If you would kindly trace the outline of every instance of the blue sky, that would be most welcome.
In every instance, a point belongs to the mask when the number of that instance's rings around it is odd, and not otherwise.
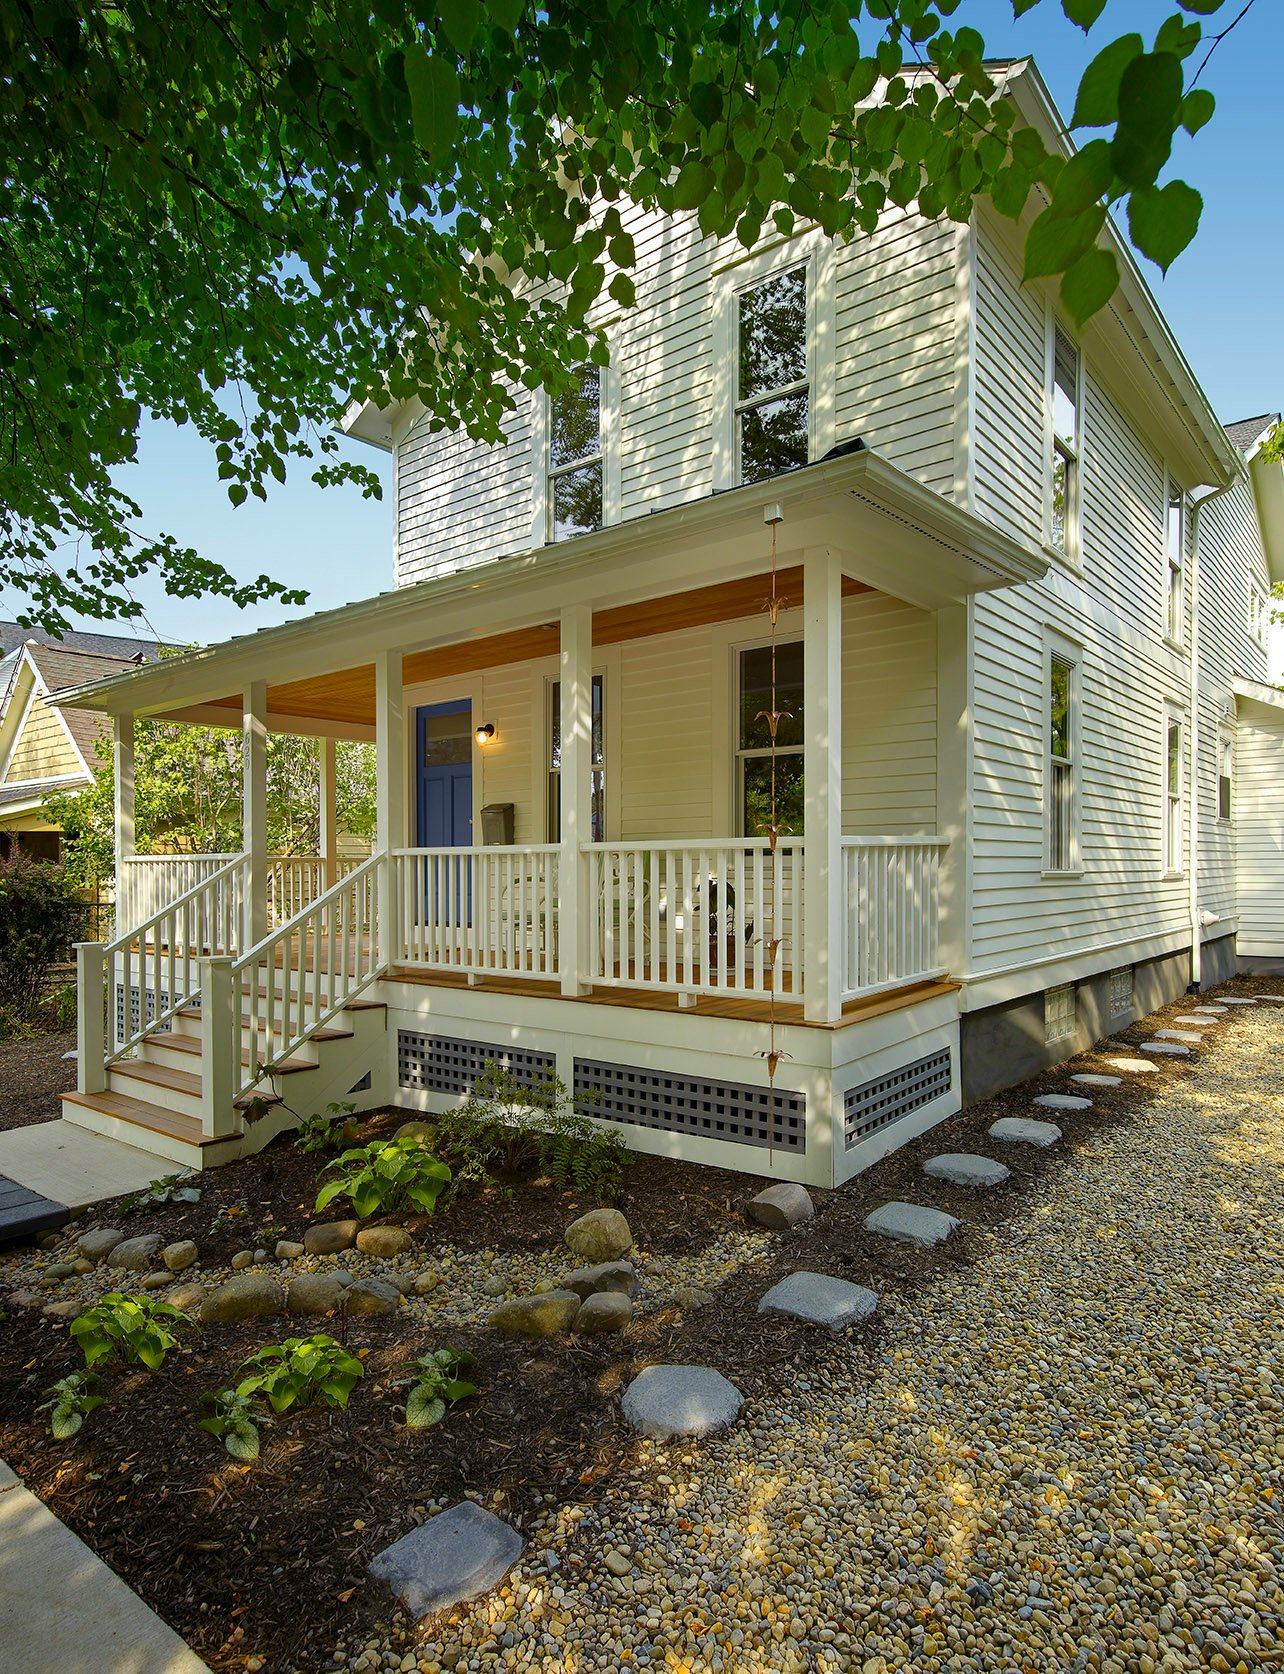
[[[1284,60],[1284,9],[1277,0],[1257,0],[1241,24],[1216,50],[1204,80],[1219,97],[1215,119],[1196,139],[1180,141],[1172,166],[1204,194],[1205,212],[1199,237],[1165,278],[1146,263],[1147,277],[1216,411],[1224,420],[1248,416],[1284,405],[1284,337],[1280,317],[1284,230],[1279,179],[1284,123],[1278,71]],[[143,507],[146,527],[168,531],[245,578],[263,572],[311,592],[308,612],[372,595],[392,586],[391,500],[367,502],[355,488],[317,489],[300,469],[282,486],[273,485],[268,503],[230,507],[204,444],[190,432],[153,424],[144,432],[139,461],[121,480]],[[1014,23],[1010,0],[963,0],[954,19],[980,28],[992,56],[1034,55],[1062,111],[1070,112],[1080,73],[1103,43],[1126,29],[1137,28],[1149,39],[1158,23],[1175,9],[1174,0],[1111,0],[1089,38],[1065,21],[1057,0],[1047,0]],[[242,612],[222,600],[170,600],[157,585],[141,583],[136,593],[158,635],[208,643],[300,614],[297,608],[265,606]],[[347,444],[364,463],[377,466],[386,457],[363,445]]]

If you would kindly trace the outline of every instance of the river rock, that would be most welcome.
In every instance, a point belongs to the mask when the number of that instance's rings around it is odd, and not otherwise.
[[[125,1241],[125,1234],[118,1229],[106,1228],[96,1228],[87,1231],[80,1237],[76,1245],[77,1252],[83,1257],[95,1263],[103,1262],[113,1249]]]
[[[813,1200],[804,1186],[795,1183],[781,1182],[765,1189],[749,1201],[747,1209],[750,1218],[758,1224],[770,1230],[785,1230],[814,1217],[815,1211]]]
[[[304,1243],[290,1240],[280,1240],[275,1244],[274,1253],[276,1260],[297,1260],[306,1253]]]
[[[161,1258],[166,1268],[173,1274],[195,1265],[199,1256],[198,1247],[193,1240],[183,1240],[168,1245],[161,1251]]]
[[[543,1337],[570,1330],[581,1308],[581,1299],[572,1291],[554,1290],[541,1295],[517,1297],[503,1303],[491,1313],[488,1323],[494,1329],[507,1336]]]
[[[350,1316],[393,1313],[401,1304],[402,1294],[396,1286],[385,1279],[368,1278],[355,1281],[343,1290],[343,1307]]]
[[[200,1313],[206,1294],[206,1287],[198,1282],[190,1280],[173,1286],[166,1294],[164,1300],[181,1311],[193,1314]]]
[[[623,1257],[632,1248],[633,1240],[627,1220],[619,1210],[608,1208],[598,1208],[581,1216],[567,1227],[564,1236],[566,1244],[587,1263],[604,1263]]]
[[[385,1225],[360,1229],[356,1236],[356,1247],[362,1253],[379,1258],[392,1258],[400,1255],[410,1248],[413,1242],[410,1233],[401,1227]]]
[[[255,1264],[255,1253],[248,1249],[243,1249],[232,1256],[230,1266],[235,1271],[243,1271]]]
[[[43,1283],[53,1285],[76,1275],[75,1264],[64,1262],[50,1264],[43,1272],[41,1278]]]
[[[427,1614],[473,1599],[497,1586],[521,1554],[523,1542],[516,1530],[481,1506],[465,1500],[427,1520],[375,1556],[368,1566],[372,1575],[386,1581],[414,1620]]]
[[[141,1282],[141,1288],[148,1291],[160,1290],[172,1284],[174,1276],[166,1269],[162,1268],[146,1275]]]
[[[240,1321],[280,1313],[286,1306],[286,1293],[273,1277],[265,1274],[243,1274],[225,1281],[205,1297],[201,1311],[201,1318],[204,1323],[223,1323]]]
[[[601,1291],[593,1294],[583,1301],[575,1318],[573,1329],[577,1334],[588,1335],[610,1334],[621,1330],[631,1321],[634,1307],[629,1296],[618,1291]]]
[[[143,1273],[150,1269],[162,1243],[160,1235],[150,1234],[127,1239],[115,1244],[106,1258],[108,1266],[114,1269]]]
[[[306,1254],[323,1255],[338,1253],[354,1246],[359,1229],[359,1222],[354,1219],[318,1224],[306,1229],[303,1241]]]
[[[560,1288],[573,1291],[583,1299],[601,1292],[617,1292],[630,1297],[637,1295],[639,1287],[636,1271],[631,1262],[615,1261],[575,1270],[563,1279]]]
[[[347,1288],[335,1273],[302,1273],[293,1278],[288,1286],[287,1305],[290,1313],[303,1316],[326,1314],[337,1310],[341,1305]]]

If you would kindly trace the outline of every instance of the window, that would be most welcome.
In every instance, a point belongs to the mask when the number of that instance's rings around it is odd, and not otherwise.
[[[1188,533],[1188,503],[1184,492],[1169,479],[1166,515],[1167,592],[1166,597],[1166,636],[1175,644],[1181,644],[1184,637],[1185,607],[1185,561]]]
[[[567,393],[550,397],[547,476],[548,538],[558,541],[600,529],[603,523],[602,369],[586,364],[575,373],[576,384]]]
[[[1073,1035],[1077,1026],[1077,994],[1073,982],[1048,988],[1044,994],[1045,1024],[1045,1043],[1050,1044]]]
[[[1047,869],[1054,872],[1074,870],[1077,862],[1076,819],[1077,813],[1075,744],[1077,697],[1077,667],[1063,655],[1054,652],[1050,658],[1048,690],[1048,774],[1045,789],[1045,807],[1047,827]]]
[[[1264,647],[1267,643],[1269,616],[1266,594],[1256,583],[1250,581],[1249,587],[1248,627],[1251,636],[1258,645]]]
[[[592,684],[591,714],[591,842],[606,841],[605,816],[604,732],[603,725],[604,686],[602,676],[594,674]],[[559,842],[561,838],[561,806],[560,799],[561,739],[560,680],[550,683],[549,765],[547,780],[547,825],[549,842]]]
[[[1050,543],[1068,557],[1077,558],[1079,539],[1080,371],[1079,352],[1066,333],[1058,326],[1053,327],[1052,379],[1050,403],[1052,433]]]
[[[1166,719],[1164,779],[1163,862],[1165,873],[1176,875],[1182,873],[1184,856],[1184,722],[1180,716],[1169,714]]]
[[[810,433],[808,347],[807,267],[803,265],[765,279],[738,293],[736,317],[736,389],[735,422],[738,482],[745,484],[759,482],[808,463]]]
[[[737,760],[738,790],[742,835],[757,837],[767,835],[771,824],[772,782],[771,720],[773,683],[771,646],[741,650],[739,657]],[[784,834],[801,835],[803,830],[803,643],[789,642],[775,647],[775,686],[776,704],[775,799],[778,826]]]
[[[1234,739],[1230,732],[1224,729],[1218,735],[1218,819],[1226,821],[1233,819],[1233,785]]]
[[[1112,969],[1109,974],[1109,995],[1111,1015],[1113,1019],[1128,1014],[1132,1011],[1134,997],[1134,966],[1128,965]]]

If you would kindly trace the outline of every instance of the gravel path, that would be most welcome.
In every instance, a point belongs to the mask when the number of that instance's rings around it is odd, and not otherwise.
[[[702,1448],[645,1446],[636,1471],[596,1507],[564,1509],[538,1535],[501,1592],[442,1626],[440,1639],[347,1647],[348,1668],[656,1669],[891,1674],[906,1668],[1149,1674],[1158,1669],[1268,1670],[1284,1667],[1284,1419],[1279,1312],[1284,1283],[1284,1004],[1249,1009],[1131,1124],[1097,1131],[1037,1200],[1001,1229],[981,1259],[915,1296],[887,1297],[881,1339],[837,1339],[825,1375],[800,1376],[773,1403],[751,1402],[735,1430]]]

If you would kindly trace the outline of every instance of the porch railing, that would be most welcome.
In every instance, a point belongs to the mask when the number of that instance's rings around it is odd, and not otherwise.
[[[119,935],[142,924],[239,857],[231,853],[203,854],[145,855],[129,857],[119,863],[116,881],[115,925]]]
[[[269,856],[266,883],[269,925],[282,925],[325,893],[325,860],[316,856]],[[360,858],[341,857],[336,862],[336,883],[363,863]]]
[[[945,975],[939,959],[940,863],[948,839],[934,836],[918,837],[843,837],[843,1000]]]
[[[392,962],[442,970],[552,978],[559,975],[557,920],[560,851],[556,845],[402,849],[392,853],[394,942]]]
[[[768,990],[773,970],[775,991],[799,997],[803,992],[802,895],[803,840],[781,839],[773,852],[767,839],[730,839],[691,843],[588,844],[592,882],[589,980],[595,984],[684,990],[707,993]]]

